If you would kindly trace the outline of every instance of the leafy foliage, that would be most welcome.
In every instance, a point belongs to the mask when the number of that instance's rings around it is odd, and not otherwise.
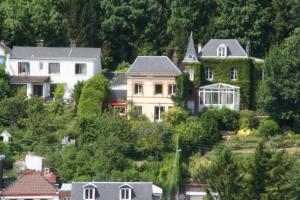
[[[264,136],[273,136],[281,133],[282,131],[278,125],[274,120],[270,119],[265,119],[267,120],[262,120],[259,125],[258,130],[259,133]]]
[[[92,78],[85,82],[85,83],[82,89],[82,92],[78,106],[78,116],[82,117],[93,118],[94,118],[100,115],[102,109],[103,103],[107,98],[109,93],[110,88],[110,84],[108,80],[106,79],[104,75],[100,74],[97,74]]]
[[[184,109],[188,108],[187,107],[187,102],[188,92],[190,88],[191,90],[191,83],[189,79],[189,75],[186,73],[182,73],[176,77],[176,91],[175,95],[171,97],[175,105],[176,106],[180,107]]]

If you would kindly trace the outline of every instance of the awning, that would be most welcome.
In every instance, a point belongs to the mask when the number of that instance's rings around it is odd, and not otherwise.
[[[26,83],[41,83],[50,82],[50,77],[48,76],[11,76],[9,81],[11,84]]]

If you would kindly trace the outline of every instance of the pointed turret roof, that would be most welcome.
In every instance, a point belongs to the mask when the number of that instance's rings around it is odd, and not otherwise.
[[[194,63],[198,62],[197,55],[195,48],[194,42],[193,39],[193,33],[191,32],[189,39],[189,41],[187,49],[183,62],[186,63]]]

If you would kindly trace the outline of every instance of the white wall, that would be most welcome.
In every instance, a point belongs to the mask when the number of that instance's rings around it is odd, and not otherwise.
[[[13,199],[22,200],[29,199],[40,200],[44,199],[51,200],[59,200],[59,196],[57,195],[38,196],[34,195],[35,196],[4,196],[3,199],[6,200],[15,200]]]
[[[39,156],[30,155],[26,155],[25,160],[25,165],[26,169],[28,169],[38,171],[43,171],[43,166],[44,168],[43,161],[45,159]]]
[[[8,73],[12,76],[14,75],[18,75],[18,62],[30,62],[30,76],[50,76],[51,83],[66,83],[66,91],[65,98],[70,97],[74,86],[78,81],[83,81],[87,80],[97,73],[101,71],[101,61],[100,57],[95,60],[33,60],[11,59],[7,68]],[[86,63],[87,67],[87,73],[84,75],[75,75],[75,63]],[[49,63],[60,63],[60,74],[48,74],[48,67]],[[43,67],[44,68],[40,69],[40,63],[43,63]],[[50,87],[46,89],[50,91]]]

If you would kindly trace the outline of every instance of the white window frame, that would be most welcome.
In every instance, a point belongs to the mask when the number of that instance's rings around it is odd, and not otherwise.
[[[75,63],[75,75],[86,75],[87,73],[87,64],[85,63]],[[78,66],[78,70],[77,68]]]
[[[134,86],[134,94],[137,95],[142,95],[143,93],[143,84],[141,83],[135,83]]]
[[[217,56],[220,57],[227,57],[227,46],[223,44],[220,44],[217,49]]]
[[[18,62],[18,70],[19,74],[25,74],[29,75],[30,73],[30,62]],[[22,70],[23,69],[25,70]]]
[[[60,63],[49,63],[48,66],[48,74],[52,74],[59,75],[60,73]],[[56,68],[57,66],[58,70],[54,68]]]
[[[236,68],[232,68],[230,72],[230,76],[231,80],[235,80],[234,81],[238,79],[238,72]]]
[[[132,194],[132,189],[130,188],[121,188],[119,194],[119,199],[122,200],[131,200]],[[127,195],[128,193],[128,198],[126,197]],[[122,195],[124,194],[125,196]],[[124,190],[124,193],[123,192]]]
[[[205,71],[205,79],[211,81],[213,80],[213,72],[211,68],[206,68]]]
[[[187,72],[189,75],[189,79],[192,81],[194,81],[194,69],[190,68],[189,69],[188,67]]]
[[[168,95],[175,95],[176,91],[176,84],[169,84],[168,87]]]
[[[141,117],[143,114],[143,107],[141,106],[134,106],[135,111],[138,117]]]
[[[84,188],[83,191],[83,199],[86,200],[95,200],[95,188]],[[88,192],[88,194],[86,197],[86,191],[92,191],[92,193]],[[91,196],[89,195],[92,194]]]
[[[39,62],[39,69],[40,71],[43,70],[43,62]]]
[[[165,107],[163,106],[154,106],[154,121],[159,122],[162,120],[162,113],[165,112]],[[156,108],[160,109],[158,111],[158,117],[156,120]]]

